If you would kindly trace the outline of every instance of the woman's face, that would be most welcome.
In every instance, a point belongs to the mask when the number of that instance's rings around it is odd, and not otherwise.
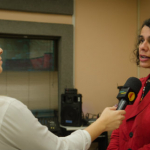
[[[150,68],[150,28],[148,26],[144,26],[141,31],[141,34],[139,36],[139,54],[140,66],[144,68]]]
[[[1,73],[3,69],[2,68],[2,59],[1,55],[3,52],[3,51],[0,47],[0,73]]]

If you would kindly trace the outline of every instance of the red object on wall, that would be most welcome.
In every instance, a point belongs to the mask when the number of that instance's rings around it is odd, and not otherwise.
[[[33,69],[43,69],[43,57],[37,57],[39,58],[34,58],[30,59],[32,64]]]
[[[51,53],[46,53],[44,54],[43,67],[45,69],[52,69],[53,67],[53,54]]]

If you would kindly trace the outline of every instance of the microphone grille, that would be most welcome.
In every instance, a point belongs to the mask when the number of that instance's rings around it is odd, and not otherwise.
[[[139,91],[142,85],[140,80],[138,78],[134,77],[130,77],[126,82],[123,87],[129,87],[137,94]]]

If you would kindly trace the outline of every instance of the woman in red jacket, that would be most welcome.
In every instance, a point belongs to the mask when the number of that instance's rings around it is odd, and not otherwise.
[[[150,150],[150,91],[149,93],[150,87],[150,73],[148,76],[140,79],[142,83],[142,86],[136,100],[133,105],[128,105],[126,108],[126,112],[125,119],[120,127],[112,132],[111,139],[110,143],[107,149],[108,150]],[[136,63],[141,67],[146,68],[150,68],[150,19],[147,20],[143,23],[140,34],[138,37],[138,42],[136,50],[134,51],[136,56]]]

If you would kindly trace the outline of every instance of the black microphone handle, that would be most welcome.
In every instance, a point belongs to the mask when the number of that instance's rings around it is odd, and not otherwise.
[[[128,103],[127,104],[127,100],[121,99],[119,102],[118,106],[116,110],[124,110],[126,107]]]

